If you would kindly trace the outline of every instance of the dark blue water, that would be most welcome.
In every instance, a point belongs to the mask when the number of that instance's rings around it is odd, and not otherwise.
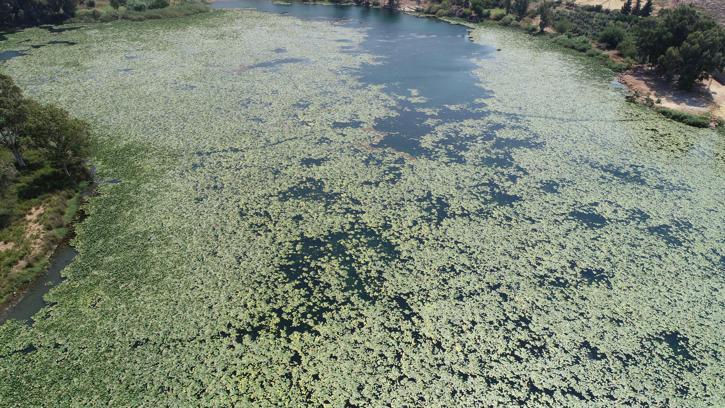
[[[376,123],[374,128],[387,136],[375,146],[390,148],[416,156],[429,154],[418,142],[433,129],[424,122],[432,117],[422,109],[434,109],[438,111],[433,117],[450,123],[471,118],[479,118],[486,115],[485,104],[476,101],[492,96],[485,89],[477,85],[478,80],[472,72],[476,67],[474,60],[487,58],[496,50],[492,47],[473,43],[468,38],[468,30],[464,27],[443,22],[439,20],[412,16],[391,10],[340,5],[288,4],[275,4],[267,0],[222,0],[214,3],[213,7],[218,9],[239,8],[249,8],[261,11],[290,15],[300,19],[333,21],[344,26],[366,30],[367,36],[358,49],[350,45],[340,45],[349,52],[365,52],[376,56],[378,64],[366,64],[354,75],[365,85],[382,85],[389,94],[409,97],[413,88],[425,99],[424,103],[412,103],[406,100],[398,101],[397,116],[386,118]],[[448,105],[457,105],[463,109],[450,109]]]
[[[62,270],[71,263],[77,254],[74,248],[67,245],[61,245],[56,250],[51,258],[49,267],[47,272],[30,286],[19,302],[0,314],[0,324],[10,319],[24,321],[30,325],[32,316],[48,303],[44,299],[45,294],[53,287],[61,283],[63,279],[61,275]]]
[[[20,57],[18,56],[26,55],[26,53],[22,51],[10,50],[6,51],[1,51],[0,54],[0,62],[7,61],[13,58]]]

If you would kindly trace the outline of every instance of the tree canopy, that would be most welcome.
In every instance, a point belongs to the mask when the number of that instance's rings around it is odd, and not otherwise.
[[[71,176],[69,168],[80,164],[87,154],[89,137],[88,125],[84,121],[70,117],[67,111],[56,106],[43,104],[33,101],[28,101],[29,115],[24,127],[27,134],[32,135],[32,142],[33,146],[43,151],[48,160],[52,163],[63,169],[66,175]]]
[[[0,146],[4,146],[12,152],[19,167],[25,167],[25,162],[21,154],[22,138],[22,127],[27,119],[27,106],[21,90],[15,84],[9,76],[0,74]]]
[[[690,6],[680,6],[673,9],[662,10],[657,18],[647,18],[640,24],[637,42],[639,54],[643,61],[653,63],[669,78],[676,79],[679,86],[684,89],[690,89],[697,80],[705,77],[713,71],[722,70],[725,66],[725,30],[716,23],[713,19]]]
[[[78,4],[78,0],[0,0],[0,27],[8,28],[13,27],[34,25],[60,22],[74,15]]]

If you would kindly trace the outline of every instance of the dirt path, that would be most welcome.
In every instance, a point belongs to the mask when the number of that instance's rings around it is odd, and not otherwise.
[[[45,206],[39,206],[37,207],[33,207],[25,217],[26,222],[25,237],[30,243],[31,250],[29,254],[15,264],[12,269],[13,272],[18,272],[25,268],[32,260],[43,253],[46,230],[40,222],[40,217],[45,213]]]

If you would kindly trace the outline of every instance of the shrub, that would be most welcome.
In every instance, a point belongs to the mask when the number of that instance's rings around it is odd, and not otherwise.
[[[592,48],[590,42],[586,37],[582,36],[574,37],[570,37],[565,35],[561,35],[556,37],[554,41],[558,44],[567,48],[573,49],[580,52],[586,52]]]
[[[664,116],[676,121],[683,123],[690,126],[702,128],[706,128],[710,126],[711,121],[710,117],[706,116],[689,114],[690,113],[681,112],[666,108],[662,107],[656,107],[655,110]]]
[[[504,9],[496,8],[498,9],[492,9],[490,13],[490,18],[495,21],[499,21],[500,20],[506,16],[506,13]]]
[[[634,41],[630,36],[626,36],[623,41],[618,44],[617,48],[622,56],[628,59],[632,59],[636,58],[637,52],[636,45]]]
[[[506,26],[507,26],[511,25],[514,21],[515,20],[513,16],[511,15],[505,15],[499,22],[499,24]]]
[[[129,0],[127,7],[128,9],[139,12],[144,11],[147,9],[147,5],[145,1],[141,0]]]
[[[626,35],[625,29],[618,25],[610,24],[601,32],[598,39],[601,43],[605,44],[608,49],[613,49],[617,47],[624,39]]]
[[[557,19],[556,19],[553,25],[555,31],[559,33],[564,34],[568,33],[571,29],[571,24],[570,20],[565,17],[561,17]]]
[[[148,9],[158,9],[165,8],[169,6],[169,1],[167,0],[151,0],[148,5]]]
[[[89,8],[95,8],[96,5],[95,0],[89,0],[86,2],[86,6]]]

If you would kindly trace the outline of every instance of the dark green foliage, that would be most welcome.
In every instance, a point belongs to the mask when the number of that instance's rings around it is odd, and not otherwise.
[[[104,11],[94,10],[82,10],[70,21],[79,23],[94,22],[108,22],[120,19],[135,21],[139,21],[180,17],[206,12],[209,10],[209,6],[199,1],[190,1],[179,5],[160,8],[153,8],[149,6],[143,11],[125,10],[108,10]]]
[[[499,24],[506,26],[508,26],[512,24],[515,20],[513,16],[511,15],[505,15],[499,22]]]
[[[619,25],[615,24],[611,24],[601,32],[598,39],[601,43],[605,44],[608,49],[612,49],[617,48],[619,44],[623,41],[626,35],[624,28]]]
[[[632,36],[627,34],[622,41],[617,45],[617,49],[623,57],[633,60],[637,57],[637,50],[636,45]]]
[[[690,6],[680,6],[674,9],[664,9],[657,18],[648,18],[642,21],[638,34],[637,46],[641,59],[645,62],[655,63],[658,68],[669,78],[676,79],[679,86],[684,89],[688,89],[693,86],[696,80],[706,77],[710,72],[723,70],[725,66],[725,30],[707,16]]]
[[[641,10],[639,14],[639,16],[644,17],[649,17],[652,13],[653,9],[653,5],[652,0],[646,0],[646,1]]]
[[[631,13],[631,14],[636,16],[640,15],[641,11],[641,0],[636,0],[635,6],[632,8]]]
[[[159,9],[164,8],[169,6],[169,4],[168,0],[151,0],[148,4],[148,9]]]
[[[134,11],[141,12],[146,10],[147,9],[147,5],[145,1],[143,0],[130,0],[127,5],[127,8]]]
[[[552,25],[553,23],[552,3],[547,1],[543,1],[539,6],[537,11],[540,16],[539,31],[544,33],[545,28]]]
[[[21,151],[25,142],[22,131],[23,124],[26,122],[28,115],[24,97],[20,88],[16,86],[13,80],[8,76],[0,74],[0,145],[8,149],[13,155],[19,167],[25,167],[25,163]]]
[[[529,4],[529,0],[515,0],[513,4],[513,10],[516,15],[517,15],[518,19],[521,19],[526,16],[528,10]]]
[[[658,107],[654,109],[664,116],[676,121],[686,124],[690,126],[702,128],[706,128],[710,126],[711,120],[708,116],[695,115],[666,108],[662,107]]]
[[[557,36],[554,40],[554,42],[566,48],[573,49],[580,52],[586,52],[592,48],[590,42],[586,37],[582,36],[573,37],[563,35]]]
[[[570,20],[568,18],[564,17],[560,17],[556,18],[553,24],[554,29],[559,33],[564,34],[568,33],[571,29],[572,25]]]
[[[619,22],[626,26],[631,23],[632,17],[623,15],[619,13],[605,13],[588,11],[578,8],[572,10],[557,8],[553,13],[556,20],[566,19],[568,28],[565,32],[570,32],[577,35],[584,35],[594,40],[598,38],[601,33],[606,27],[615,22]]]
[[[28,119],[25,125],[26,133],[32,135],[33,145],[44,153],[47,159],[53,164],[62,169],[67,176],[71,176],[70,170],[75,167],[80,167],[82,160],[86,157],[89,144],[89,134],[88,125],[81,120],[70,117],[67,111],[52,105],[46,105],[31,101],[28,104]]]
[[[77,7],[77,0],[0,0],[0,28],[8,28],[28,26],[44,24],[58,23],[74,15]]]
[[[632,0],[626,0],[626,2],[624,4],[621,9],[621,13],[624,15],[630,15],[632,12]]]

